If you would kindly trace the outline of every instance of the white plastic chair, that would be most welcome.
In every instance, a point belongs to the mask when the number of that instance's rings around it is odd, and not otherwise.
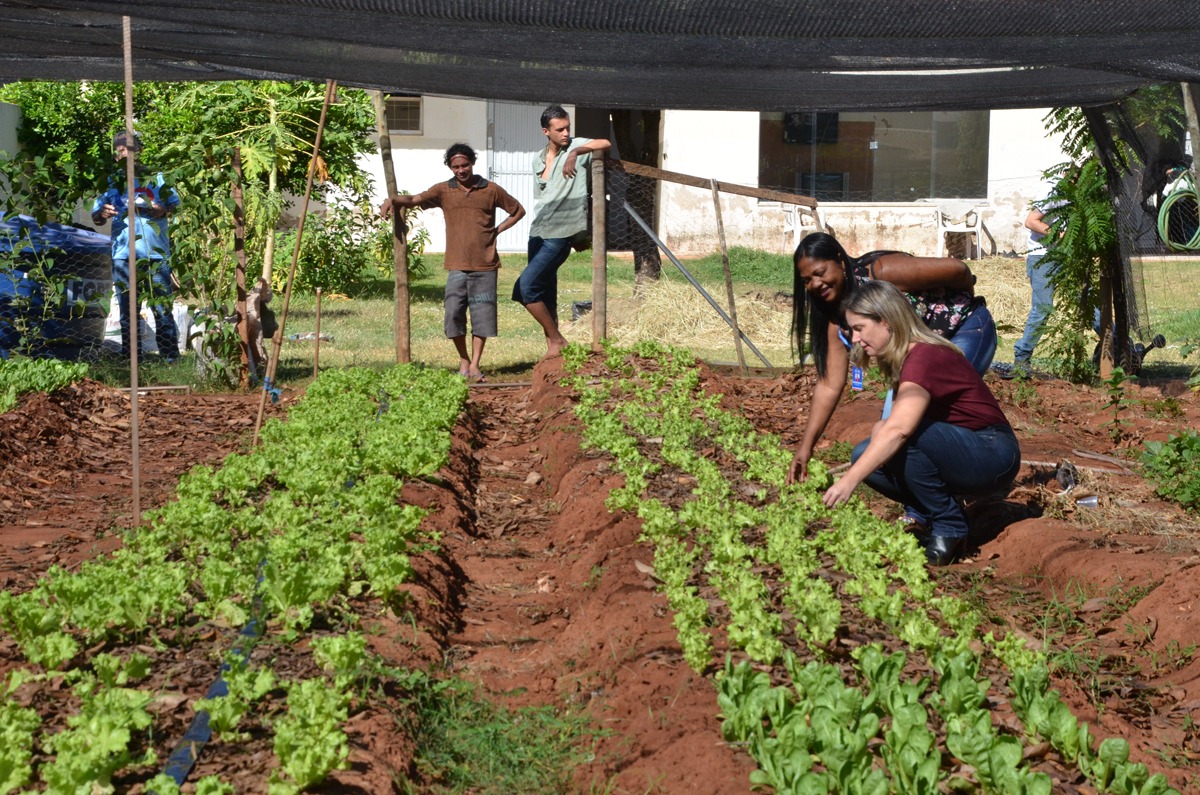
[[[974,258],[979,259],[982,255],[982,215],[978,207],[973,202],[938,202],[935,210],[937,231],[937,257],[943,257],[945,250],[945,236],[946,232],[962,233],[974,235],[973,242]]]
[[[788,253],[794,251],[805,235],[811,232],[823,232],[827,231],[822,211],[818,208],[811,208],[803,205],[785,204],[784,209],[784,223],[783,232],[785,244],[790,232],[792,239],[792,243]]]

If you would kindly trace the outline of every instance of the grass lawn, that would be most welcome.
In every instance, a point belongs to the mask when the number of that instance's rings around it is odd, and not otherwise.
[[[689,348],[706,361],[728,363],[737,361],[731,330],[669,260],[664,258],[662,284],[635,301],[632,261],[627,255],[609,255],[608,334],[624,345],[644,336]],[[790,337],[791,260],[788,256],[737,248],[729,252],[740,326],[771,365],[780,369],[794,366]],[[386,367],[394,361],[392,281],[378,278],[353,297],[332,295],[322,298],[321,332],[334,338],[320,347],[320,367]],[[1179,345],[1200,340],[1200,260],[1170,259],[1147,260],[1141,264],[1152,331],[1166,335],[1169,347],[1148,356],[1144,377],[1187,376],[1200,354],[1183,359]],[[504,255],[499,276],[499,338],[488,341],[482,368],[492,382],[525,379],[546,350],[541,330],[520,305],[510,300],[512,285],[526,263],[524,255]],[[970,263],[978,278],[978,292],[986,297],[1000,332],[996,361],[1012,361],[1012,346],[1022,333],[1030,298],[1023,257],[992,257]],[[434,367],[457,369],[457,353],[442,332],[444,272],[440,253],[426,255],[427,274],[411,283],[410,319],[412,360]],[[315,297],[296,294],[292,299],[276,382],[302,389],[312,377],[314,342],[288,340],[286,336],[316,331]],[[559,272],[559,312],[564,334],[570,341],[590,343],[592,335],[590,315],[571,323],[572,302],[592,300],[591,252],[573,253]],[[724,310],[728,310],[722,263],[718,255],[683,262],[695,278]],[[194,382],[192,356],[171,367],[149,357],[142,366],[142,384]],[[119,361],[93,368],[97,377],[112,384],[129,383]],[[763,364],[747,347],[744,355],[749,366]],[[282,306],[281,294],[272,304],[278,314]]]
[[[392,281],[379,280],[369,285],[359,297],[324,296],[321,309],[321,332],[333,335],[333,342],[321,343],[320,367],[364,366],[381,367],[394,362]],[[499,276],[499,337],[488,341],[482,368],[492,381],[527,377],[546,349],[541,329],[522,306],[510,300],[512,286],[527,261],[523,255],[504,255]],[[429,274],[410,283],[410,322],[412,359],[430,366],[458,369],[458,358],[453,346],[444,336],[442,303],[444,282],[441,254],[428,254],[426,258]],[[790,259],[737,248],[731,254],[735,294],[791,292]],[[574,342],[591,342],[591,318],[570,323],[572,302],[592,300],[592,252],[573,253],[559,271],[559,314],[565,337]],[[287,341],[286,336],[316,330],[315,297],[308,295],[293,295],[277,380],[297,383],[311,377],[313,342]],[[610,332],[625,308],[621,302],[632,302],[634,281],[632,259],[610,256],[608,267]],[[699,282],[727,310],[721,258],[715,256],[684,263]],[[790,365],[789,339],[785,335],[754,342],[776,367]],[[732,332],[724,332],[727,344],[696,350],[700,355],[724,361],[735,361]],[[663,259],[663,281],[676,290],[695,293],[671,262]],[[713,318],[717,315],[700,299],[696,299]],[[669,307],[662,320],[669,324],[673,313]],[[757,363],[750,351],[746,353],[749,362]]]

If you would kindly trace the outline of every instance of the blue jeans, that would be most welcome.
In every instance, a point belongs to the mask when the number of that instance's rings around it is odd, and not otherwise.
[[[971,312],[949,340],[961,350],[976,372],[982,376],[989,370],[994,357],[998,342],[997,332],[993,317],[986,306],[981,305]]]
[[[884,496],[914,508],[927,518],[932,535],[950,538],[965,538],[968,532],[966,516],[956,497],[987,494],[1010,485],[1020,468],[1020,449],[1012,429],[1006,425],[997,425],[974,431],[944,422],[922,421],[906,445],[879,469],[869,475],[864,482]],[[856,445],[850,460],[858,461],[869,443],[868,439]]]
[[[1032,290],[1031,308],[1027,318],[1022,338],[1014,346],[1014,361],[1028,363],[1032,357],[1033,351],[1041,336],[1042,325],[1053,308],[1053,290],[1051,279],[1055,269],[1050,264],[1043,268],[1039,265],[1044,254],[1031,254],[1026,256],[1026,269]]]
[[[168,260],[138,260],[139,272],[143,277],[147,271],[151,277],[152,295],[148,300],[155,322],[155,341],[162,357],[173,359],[179,356],[178,333],[172,312],[172,292],[171,273]],[[120,314],[122,354],[128,355],[130,349],[129,284],[128,260],[113,260],[113,278]],[[142,280],[139,280],[139,300],[141,296]]]
[[[572,251],[572,238],[550,238],[530,237],[528,243],[528,263],[514,284],[512,300],[524,305],[538,303],[544,303],[551,316],[557,320],[557,270],[566,260]]]

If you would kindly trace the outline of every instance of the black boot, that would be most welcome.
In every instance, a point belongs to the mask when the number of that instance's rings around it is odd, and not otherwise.
[[[927,563],[932,566],[944,566],[954,562],[965,543],[965,538],[950,538],[942,536],[931,535],[924,538],[921,542],[926,554]]]

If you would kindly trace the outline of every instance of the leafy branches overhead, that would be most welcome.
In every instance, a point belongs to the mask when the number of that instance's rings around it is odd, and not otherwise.
[[[233,150],[237,146],[242,152],[247,232],[247,255],[251,261],[263,259],[288,194],[302,194],[324,97],[324,87],[311,82],[287,83],[241,81],[220,83],[138,83],[133,94],[136,126],[145,147],[142,157],[148,168],[162,172],[181,195],[181,207],[172,215],[173,263],[183,286],[209,304],[218,304],[232,294]],[[22,111],[20,163],[42,164],[39,168],[26,168],[29,202],[65,221],[80,200],[86,204],[103,190],[116,167],[111,148],[112,134],[123,127],[123,86],[118,83],[53,83],[23,82],[0,87],[0,100],[16,103]],[[327,114],[315,191],[318,196],[336,194],[360,205],[370,187],[368,176],[357,163],[358,156],[372,151],[373,112],[364,91],[342,90]]]
[[[279,189],[298,193],[303,191],[311,147],[321,110],[324,88],[312,82],[290,83],[241,81],[218,83],[136,83],[133,90],[135,124],[145,146],[144,160],[163,170],[186,169],[196,142],[206,142],[206,151],[217,151],[237,145],[246,150],[247,178],[267,183],[266,175],[258,165],[274,158],[280,165]],[[74,194],[84,199],[103,188],[113,168],[112,135],[124,126],[123,84],[99,82],[27,82],[11,83],[0,88],[0,100],[17,105],[22,109],[21,148],[29,156],[50,156]],[[366,176],[356,164],[357,156],[374,150],[367,133],[373,126],[372,108],[364,92],[344,89],[328,113],[322,145],[322,182],[328,186],[360,191],[366,187]]]

